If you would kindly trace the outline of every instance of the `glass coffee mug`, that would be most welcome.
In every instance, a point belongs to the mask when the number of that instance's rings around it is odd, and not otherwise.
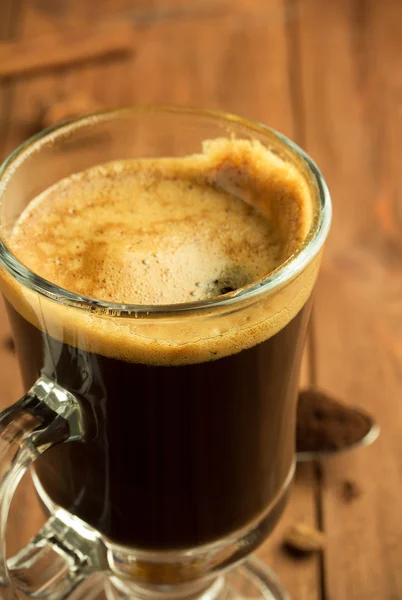
[[[18,148],[0,169],[0,281],[13,331],[27,395],[0,414],[1,481],[0,486],[0,598],[10,600],[21,596],[50,600],[73,599],[195,599],[287,598],[275,576],[255,559],[244,560],[267,536],[282,513],[295,465],[294,440],[297,389],[301,357],[314,284],[331,217],[330,197],[320,171],[306,154],[285,137],[261,125],[216,112],[170,107],[134,107],[87,116],[42,132]],[[143,306],[113,303],[80,296],[34,274],[14,256],[7,244],[14,224],[31,200],[61,179],[100,163],[138,157],[183,156],[199,151],[202,141],[220,137],[258,140],[276,155],[280,164],[291,167],[312,199],[312,224],[306,240],[290,258],[264,280],[210,300],[172,305]],[[35,487],[49,515],[48,522],[28,546],[6,562],[5,533],[10,502],[20,478],[33,463]],[[284,184],[278,181],[278,198]]]

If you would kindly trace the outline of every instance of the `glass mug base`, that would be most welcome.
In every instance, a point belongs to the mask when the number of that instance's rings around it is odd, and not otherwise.
[[[176,552],[170,557],[162,556],[158,553],[136,551],[112,544],[109,540],[101,540],[106,545],[108,557],[107,573],[94,573],[78,586],[71,596],[71,600],[242,600],[249,599],[290,600],[273,573],[254,557],[244,561],[244,557],[254,550],[267,537],[267,530],[272,528],[279,518],[285,504],[289,487],[294,472],[292,468],[278,496],[259,519],[251,523],[243,530],[219,542],[200,547],[190,552]],[[35,488],[45,510],[50,515],[64,512],[69,522],[69,527],[73,527],[76,520],[78,528],[82,522],[54,504],[44,490],[34,470],[32,475]],[[186,577],[182,581],[174,580],[171,585],[146,581],[151,572],[157,575],[161,572],[167,573],[172,568],[169,578],[175,577],[176,566],[180,566],[180,575]],[[148,574],[142,582],[138,574],[141,571]],[[135,564],[141,564],[140,571],[136,570]],[[61,543],[68,542],[68,533]],[[185,564],[190,558],[189,567]],[[93,529],[94,534],[102,537]],[[14,559],[18,562],[18,554]],[[129,578],[133,574],[135,580]],[[198,568],[194,569],[196,563]]]
[[[178,595],[177,589],[172,591],[170,596],[168,589],[163,597],[178,600],[286,600],[291,599],[277,578],[271,570],[256,559],[252,558],[247,560],[235,569],[220,577],[207,587],[196,592],[192,590],[189,595]],[[139,590],[113,578],[98,575],[90,578],[71,596],[71,600],[155,600],[161,596],[151,594],[144,595],[143,591]]]

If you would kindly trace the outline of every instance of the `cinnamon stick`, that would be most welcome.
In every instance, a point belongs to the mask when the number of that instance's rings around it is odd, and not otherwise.
[[[62,33],[36,37],[30,39],[13,42],[0,42],[0,77],[23,75],[39,70],[61,67],[119,54],[127,54],[133,50],[133,31],[129,23],[119,22],[100,26],[94,29],[85,26],[67,30]]]

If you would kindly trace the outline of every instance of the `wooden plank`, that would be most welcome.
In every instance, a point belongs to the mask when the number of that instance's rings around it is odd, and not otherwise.
[[[154,18],[134,24],[134,36],[140,49],[131,59],[81,67],[14,83],[13,124],[6,141],[7,150],[11,151],[28,133],[37,114],[38,106],[72,90],[78,89],[93,95],[97,101],[109,106],[139,102],[176,102],[220,108],[261,120],[293,137],[296,133],[288,67],[287,16],[282,0],[250,2],[249,15],[265,9],[265,18],[243,19],[247,3],[239,0],[228,11],[228,18],[223,20],[216,14],[205,14],[203,19],[188,13],[185,18]],[[260,556],[277,571],[292,595],[296,600],[318,600],[320,596],[317,557],[297,562],[282,552],[281,543],[284,530],[291,523],[302,520],[312,524],[316,523],[314,476],[310,466],[306,465],[299,472],[285,516],[277,530],[260,551]],[[114,10],[132,9],[132,2],[121,0],[116,4],[105,1],[95,6],[77,1],[66,3],[55,3],[48,0],[35,0],[25,5],[21,33],[22,38],[38,34],[57,30],[64,21],[89,24]],[[28,490],[24,500],[26,519],[38,518]],[[16,521],[13,531],[15,545],[25,540],[23,528]],[[153,3],[152,7],[176,7],[176,1],[161,0]],[[151,10],[151,3],[139,2],[135,6]],[[219,5],[229,7],[229,2],[222,1]],[[305,382],[309,369],[305,366]]]
[[[56,27],[63,28],[76,22],[76,17],[80,17],[82,23],[89,21],[93,24],[97,22],[102,22],[105,16],[126,19],[142,26],[147,26],[163,20],[176,20],[192,18],[201,19],[205,17],[234,18],[240,15],[248,19],[256,17],[266,19],[282,18],[282,5],[275,0],[222,0],[192,0],[188,2],[181,0],[136,0],[132,3],[125,0],[105,0],[100,10],[96,11],[89,3],[84,3],[78,8],[76,3],[58,2],[56,7],[52,0],[36,0],[32,4],[42,21],[43,30],[51,31]]]
[[[38,71],[68,67],[72,65],[85,63],[95,60],[128,54],[133,51],[133,42],[132,29],[129,23],[117,20],[109,24],[90,29],[79,26],[72,27],[60,34],[49,34],[38,36],[21,41],[0,43],[0,77],[12,77],[30,75]]]
[[[299,558],[291,555],[284,547],[283,542],[287,529],[294,523],[302,522],[310,525],[317,526],[317,515],[316,506],[317,484],[313,465],[309,463],[303,463],[298,465],[288,504],[283,517],[265,544],[256,553],[281,579],[292,599],[296,600],[321,599],[320,572],[320,558],[315,555]],[[301,387],[309,385],[311,380],[311,356],[307,342],[303,360],[301,378]]]
[[[334,221],[319,285],[316,306],[316,346],[318,383],[354,404],[363,406],[374,414],[382,426],[382,435],[375,445],[324,464],[323,515],[328,542],[325,560],[326,598],[336,600],[397,599],[402,597],[402,526],[399,501],[402,490],[402,406],[400,399],[402,388],[401,368],[402,328],[401,293],[402,270],[401,219],[401,175],[399,163],[402,150],[401,82],[400,73],[402,4],[394,0],[379,3],[374,0],[365,2],[306,0],[300,2],[300,50],[308,150],[317,160],[327,177],[334,199]],[[361,494],[351,502],[346,502],[341,491],[344,480],[357,481]]]
[[[65,91],[79,89],[92,93],[98,101],[109,107],[128,103],[167,102],[198,105],[224,109],[266,122],[288,134],[292,135],[293,121],[288,91],[286,43],[284,25],[285,16],[265,22],[254,21],[245,29],[241,18],[226,22],[224,28],[220,19],[214,16],[200,21],[196,18],[190,18],[185,21],[162,20],[145,27],[134,28],[134,36],[140,49],[131,60],[115,61],[65,70],[60,75],[46,74],[37,78],[17,82],[15,88],[19,103],[25,107],[14,112],[15,126],[7,141],[7,150],[11,151],[30,132],[31,124],[38,112],[38,107]],[[32,1],[24,14],[23,36],[31,36],[40,33],[44,20],[41,12]],[[70,14],[75,23],[83,20],[82,3],[71,3]],[[277,12],[282,4],[281,0],[275,0]],[[46,29],[51,29],[47,18]],[[266,78],[260,75],[267,71]],[[274,8],[273,0],[269,5]]]

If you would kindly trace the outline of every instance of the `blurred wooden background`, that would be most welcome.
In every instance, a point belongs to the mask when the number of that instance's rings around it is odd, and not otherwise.
[[[300,467],[288,509],[279,527],[258,554],[279,574],[294,600],[400,600],[402,596],[402,397],[402,170],[399,165],[402,155],[402,1],[393,0],[0,0],[0,40],[26,43],[47,33],[50,37],[71,27],[90,34],[96,28],[126,22],[133,50],[81,63],[0,78],[0,152],[3,157],[37,128],[40,109],[80,90],[105,107],[147,102],[171,102],[224,109],[268,124],[292,137],[314,157],[326,177],[334,200],[334,221],[319,282],[303,378],[375,413],[383,432],[374,446],[319,464]],[[327,544],[324,553],[296,560],[282,550],[283,531],[292,523],[300,520],[325,530]],[[15,550],[33,533],[42,520],[28,479],[19,489],[9,528],[10,550]],[[8,326],[3,309],[0,316],[0,386],[2,407],[16,400],[21,390],[15,357],[10,347]],[[353,498],[343,494],[348,481],[356,484],[360,492]],[[0,73],[7,59],[7,49],[0,44]]]

